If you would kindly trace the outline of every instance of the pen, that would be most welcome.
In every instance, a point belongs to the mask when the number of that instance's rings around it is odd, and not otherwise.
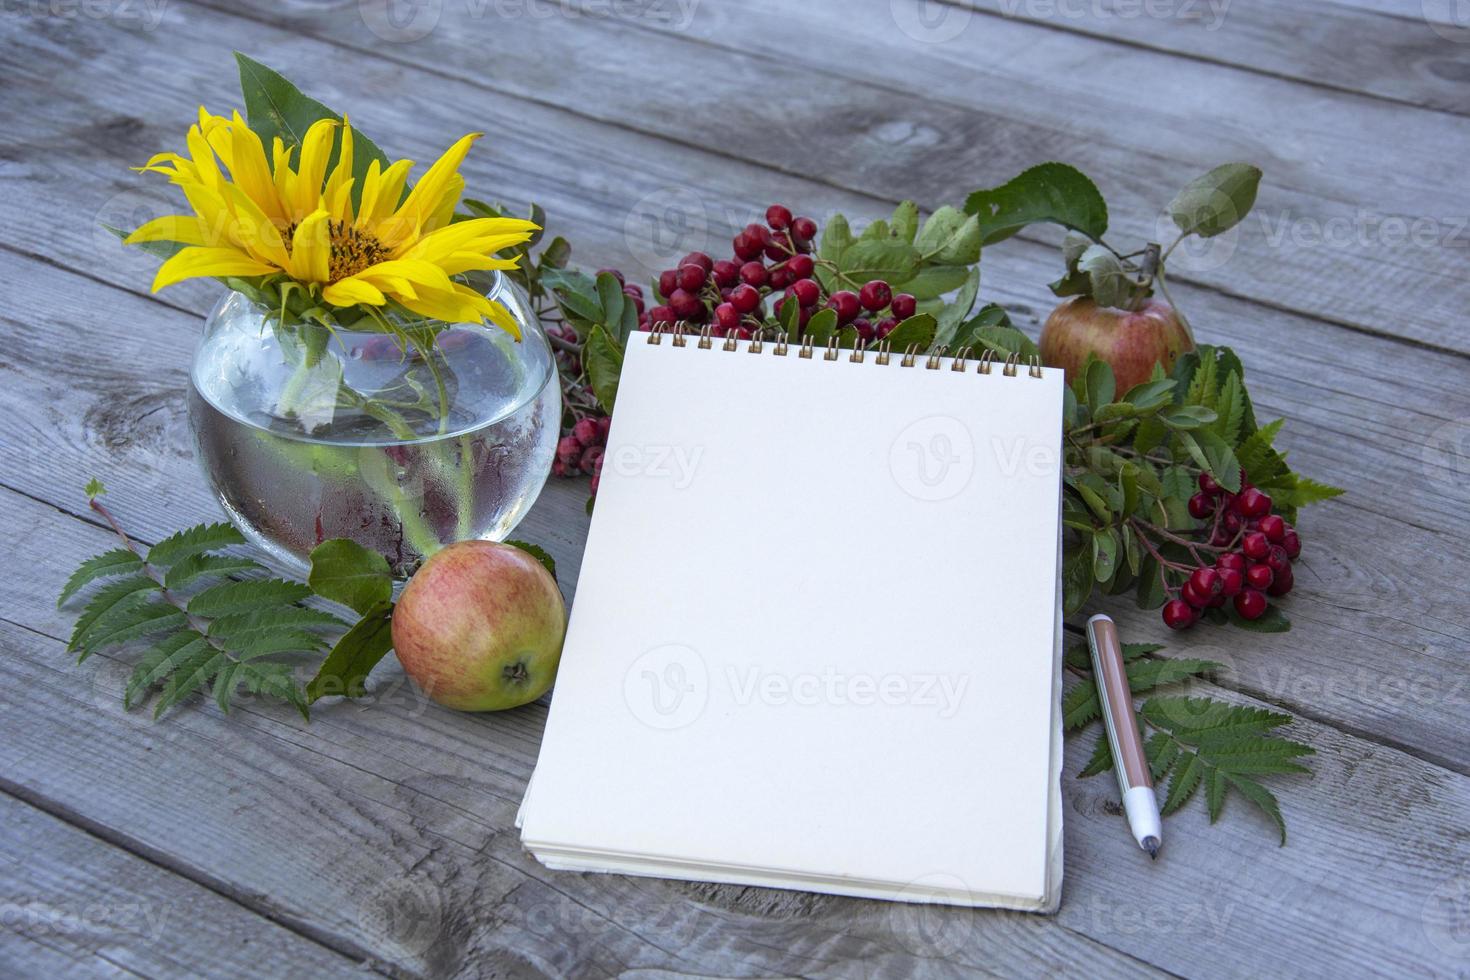
[[[1162,841],[1161,817],[1134,710],[1117,627],[1110,617],[1100,614],[1089,618],[1087,625],[1087,636],[1102,715],[1113,758],[1124,808],[1132,834],[1142,848],[1155,860]]]

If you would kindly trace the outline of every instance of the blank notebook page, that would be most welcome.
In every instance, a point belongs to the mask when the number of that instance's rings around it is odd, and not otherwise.
[[[810,888],[887,897],[928,884],[964,904],[1054,905],[1060,854],[1060,810],[1057,802],[1061,372],[980,375],[973,359],[958,373],[946,358],[932,371],[921,354],[914,366],[824,357],[760,350],[650,343],[639,333],[630,340],[565,648],[533,784],[522,810],[523,842],[550,864]]]

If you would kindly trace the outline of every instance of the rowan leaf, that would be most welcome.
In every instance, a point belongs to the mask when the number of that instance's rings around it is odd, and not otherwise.
[[[120,575],[141,570],[144,564],[136,553],[125,547],[119,547],[87,559],[71,574],[61,592],[57,602],[58,609],[70,598],[87,585],[100,578]]]
[[[147,562],[156,567],[166,567],[190,555],[245,544],[245,539],[232,525],[225,522],[207,525],[199,525],[174,534],[155,545],[148,551]]]

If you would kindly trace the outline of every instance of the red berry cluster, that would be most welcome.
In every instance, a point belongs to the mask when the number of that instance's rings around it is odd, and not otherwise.
[[[1199,476],[1200,491],[1188,501],[1188,511],[1195,519],[1210,521],[1210,546],[1220,551],[1213,567],[1202,565],[1194,569],[1162,612],[1164,623],[1175,630],[1191,627],[1206,608],[1223,606],[1228,599],[1243,619],[1256,620],[1268,610],[1268,598],[1288,595],[1294,584],[1293,563],[1301,553],[1300,535],[1279,515],[1271,513],[1272,503],[1270,496],[1243,481],[1239,494],[1226,491],[1206,472]]]
[[[574,476],[580,473],[592,476],[592,490],[595,494],[600,474],[607,437],[611,422],[610,416],[589,417],[580,418],[573,426],[569,434],[564,436],[558,441],[555,459],[552,464],[552,473],[557,476]]]
[[[640,329],[669,328],[677,321],[710,325],[713,336],[750,339],[763,324],[765,299],[781,290],[782,296],[777,304],[796,303],[798,327],[803,328],[822,304],[837,312],[839,326],[852,326],[864,342],[885,337],[902,319],[914,315],[917,303],[913,295],[894,294],[888,282],[873,279],[856,292],[841,290],[827,294],[814,274],[818,261],[811,255],[819,229],[811,217],[794,217],[788,207],[774,203],[766,210],[766,224],[750,223],[732,238],[733,258],[715,261],[704,252],[691,252],[674,267],[659,274],[658,291],[665,301],[640,317]]]

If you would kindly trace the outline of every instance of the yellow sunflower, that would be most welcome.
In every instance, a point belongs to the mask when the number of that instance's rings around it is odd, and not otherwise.
[[[448,149],[404,196],[403,191],[413,161],[401,160],[384,167],[375,159],[366,170],[359,193],[354,193],[352,133],[349,122],[321,119],[309,127],[298,147],[288,147],[275,137],[268,162],[262,141],[236,112],[231,119],[209,114],[202,105],[187,138],[188,155],[160,153],[138,170],[165,174],[182,189],[195,214],[166,216],[149,221],[126,238],[128,244],[165,240],[186,246],[163,263],[152,285],[154,290],[194,277],[288,277],[334,307],[382,307],[392,301],[419,315],[449,322],[478,322],[485,317],[519,338],[516,322],[502,306],[451,277],[470,271],[515,268],[515,259],[495,258],[495,253],[528,240],[537,225],[517,218],[480,218],[450,222],[465,184],[457,170],[478,134],[468,134]],[[326,172],[335,145],[337,166]]]

